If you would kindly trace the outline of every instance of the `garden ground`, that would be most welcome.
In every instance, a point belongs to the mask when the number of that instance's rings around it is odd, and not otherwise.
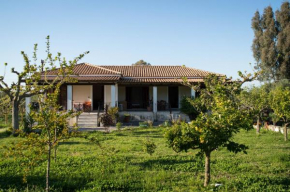
[[[203,160],[195,157],[196,151],[190,151],[186,153],[175,153],[172,149],[168,148],[163,135],[167,128],[159,128],[127,128],[119,132],[115,131],[111,133],[95,132],[86,133],[88,137],[96,137],[100,144],[93,143],[83,138],[73,138],[61,143],[58,149],[58,156],[57,163],[52,162],[51,175],[52,191],[212,191],[215,186],[211,185],[207,188],[203,187]],[[233,154],[224,149],[220,149],[212,153],[212,184],[218,183],[223,185],[215,189],[219,191],[290,191],[290,142],[283,142],[283,134],[264,131],[257,136],[254,129],[248,132],[244,131],[235,136],[235,141],[248,145],[248,154]],[[46,162],[34,168],[27,178],[27,183],[23,183],[23,171],[25,167],[21,165],[22,159],[5,158],[3,146],[21,140],[22,138],[7,136],[5,130],[0,128],[0,191],[43,191],[45,187],[45,180]],[[148,139],[153,141],[157,146],[155,153],[151,156],[143,151],[144,143]]]

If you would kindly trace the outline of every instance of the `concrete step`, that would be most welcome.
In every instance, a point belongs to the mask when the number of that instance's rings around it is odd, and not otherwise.
[[[96,124],[99,122],[97,121],[88,121],[78,120],[78,124]]]
[[[81,128],[97,128],[98,127],[97,124],[78,124],[78,127]]]

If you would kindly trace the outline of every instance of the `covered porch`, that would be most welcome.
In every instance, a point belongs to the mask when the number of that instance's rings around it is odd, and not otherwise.
[[[59,98],[59,103],[64,110],[73,110],[87,112],[99,112],[104,110],[104,106],[107,105],[110,107],[118,107],[120,112],[131,112],[129,111],[150,112],[156,113],[159,111],[179,111],[182,96],[195,97],[195,91],[187,86],[171,84],[163,85],[146,85],[110,84],[86,84],[82,85],[78,84],[72,85],[62,85]]]

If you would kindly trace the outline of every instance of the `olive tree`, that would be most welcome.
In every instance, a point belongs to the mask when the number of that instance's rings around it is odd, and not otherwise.
[[[233,81],[224,77],[218,77],[214,75],[210,75],[205,80],[205,88],[200,90],[200,99],[190,101],[191,105],[194,105],[196,109],[200,110],[200,112],[196,119],[190,123],[182,123],[181,125],[175,124],[170,128],[168,130],[165,135],[171,148],[176,152],[185,151],[192,149],[198,149],[200,154],[205,156],[205,173],[204,186],[208,185],[210,181],[210,171],[211,153],[215,150],[221,147],[226,147],[228,150],[236,153],[241,151],[246,152],[247,147],[243,144],[239,144],[233,141],[233,136],[241,130],[239,129],[244,129],[248,130],[252,128],[252,119],[249,110],[243,106],[237,95],[241,93],[242,88],[241,87],[244,82],[249,81],[254,77],[247,75],[243,76],[243,81]],[[206,109],[206,112],[205,112],[200,109]]]

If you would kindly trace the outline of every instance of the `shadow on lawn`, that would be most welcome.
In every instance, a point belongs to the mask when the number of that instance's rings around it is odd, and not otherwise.
[[[32,191],[44,191],[45,189],[45,176],[43,173],[43,176],[28,176],[27,179],[27,183],[23,183],[23,176],[19,175],[19,176],[12,175],[14,176],[1,176],[0,185],[0,189],[9,191],[12,189],[16,189],[18,191],[23,191],[28,189]],[[81,190],[79,189],[91,181],[86,178],[82,177],[65,178],[67,179],[61,178],[50,177],[50,186],[52,191],[65,191],[69,192]]]
[[[159,158],[157,159],[152,159],[145,161],[143,161],[145,162],[134,164],[139,166],[143,169],[155,169],[157,168],[165,170],[186,171],[190,170],[193,171],[203,170],[203,164],[201,163],[201,159],[195,159],[193,158],[189,159],[185,159],[175,158],[177,159],[169,158]]]
[[[132,131],[133,136],[141,136],[139,137],[143,136],[157,138],[163,138],[163,136],[159,134],[154,133],[156,132],[148,131],[134,131],[133,133]]]

